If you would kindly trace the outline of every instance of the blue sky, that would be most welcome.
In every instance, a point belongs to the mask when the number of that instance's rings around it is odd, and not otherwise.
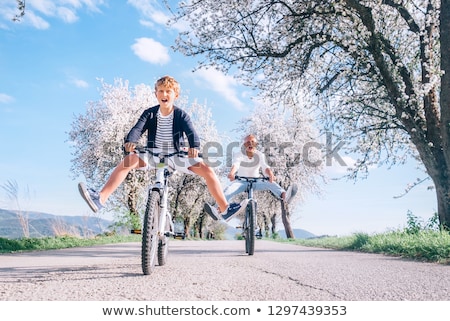
[[[76,183],[84,178],[73,179],[70,172],[71,148],[67,140],[74,115],[84,113],[87,102],[100,100],[98,77],[112,84],[116,78],[128,80],[132,86],[142,83],[153,85],[156,78],[166,74],[172,75],[181,83],[183,94],[210,106],[219,132],[229,132],[236,127],[237,121],[252,112],[251,90],[241,86],[229,76],[210,71],[191,72],[198,58],[184,57],[170,49],[179,30],[183,29],[182,25],[169,29],[165,26],[166,16],[158,1],[54,0],[27,0],[27,13],[19,23],[11,22],[16,12],[14,0],[0,0],[0,135],[2,142],[0,153],[0,185],[15,179],[22,191],[28,188],[31,194],[20,205],[25,209],[63,215],[92,215],[78,193]],[[422,184],[400,199],[392,198],[404,191],[407,184],[425,176],[411,164],[389,170],[381,168],[373,169],[367,179],[355,182],[334,181],[324,187],[323,197],[309,196],[305,203],[295,209],[293,227],[305,229],[315,234],[343,235],[355,232],[381,232],[406,225],[406,211],[427,220],[437,208],[434,192],[426,190],[429,184]],[[0,207],[7,208],[12,205],[0,191]],[[326,169],[335,178],[343,170],[338,166]]]

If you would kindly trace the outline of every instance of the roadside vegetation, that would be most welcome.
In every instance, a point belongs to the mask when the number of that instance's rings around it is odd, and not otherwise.
[[[308,239],[290,239],[270,238],[276,241],[312,247],[328,248],[338,250],[358,251],[370,253],[379,253],[387,255],[397,256],[427,262],[434,262],[444,264],[450,264],[450,234],[445,231],[440,231],[422,230],[412,233],[406,229],[402,231],[395,231],[379,234],[371,235],[363,233],[357,233],[350,236],[332,236]],[[38,238],[25,238],[12,240],[8,239],[0,238],[0,253],[11,253],[46,250],[77,247],[82,247],[107,244],[130,242],[140,242],[141,238],[139,235],[102,235],[91,238],[82,238],[75,236],[65,236]]]
[[[359,251],[370,253],[379,253],[388,255],[397,256],[428,262],[434,262],[446,264],[450,264],[450,233],[443,231],[421,231],[412,234],[405,231],[393,231],[391,232],[371,235],[363,233],[357,233],[350,236],[340,237],[328,237],[309,239],[278,239],[278,241],[312,247],[329,248],[339,250]]]
[[[450,233],[440,228],[438,222],[437,213],[429,221],[425,222],[420,221],[420,219],[409,212],[407,215],[407,227],[402,230],[397,230],[376,234],[370,235],[366,233],[356,233],[350,236],[336,237],[331,236],[307,239],[278,239],[279,241],[306,246],[335,249],[340,250],[358,251],[370,253],[378,253],[429,262],[435,262],[445,264],[450,264]]]
[[[10,239],[0,238],[0,253],[13,253],[31,251],[38,251],[78,247],[84,247],[104,244],[108,244],[130,242],[136,242],[140,241],[140,236],[132,234],[130,235],[118,235],[104,234],[89,238],[84,238],[77,236],[73,236],[69,235],[52,237],[32,238]]]
[[[338,250],[357,251],[369,253],[377,253],[412,259],[425,262],[434,262],[442,264],[450,264],[450,233],[439,228],[437,224],[437,217],[433,217],[427,222],[422,222],[416,217],[408,213],[407,227],[402,230],[396,230],[378,234],[356,233],[349,236],[330,236],[306,239],[281,239],[276,235],[265,239],[311,247],[328,248]],[[91,246],[97,245],[130,242],[140,242],[141,235],[120,235],[112,233],[106,233],[92,238],[85,238],[69,235],[53,237],[10,239],[0,238],[0,253],[11,253]]]

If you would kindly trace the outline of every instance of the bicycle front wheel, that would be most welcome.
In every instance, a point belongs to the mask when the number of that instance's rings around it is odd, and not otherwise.
[[[252,200],[251,199],[247,205],[244,226],[244,232],[246,252],[249,256],[254,254],[255,240],[255,231],[256,209],[256,203]]]
[[[145,212],[143,225],[142,236],[142,244],[141,259],[143,274],[148,275],[152,273],[155,267],[157,250],[159,243],[158,233],[158,229],[160,213],[160,195],[158,191],[149,191],[149,193]]]

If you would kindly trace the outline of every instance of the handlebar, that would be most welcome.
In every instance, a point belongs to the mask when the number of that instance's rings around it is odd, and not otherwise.
[[[258,177],[249,177],[239,176],[235,175],[235,179],[250,182],[264,181],[268,181],[269,179],[269,178],[264,176]]]
[[[188,152],[184,151],[176,151],[172,153],[156,152],[152,151],[156,148],[151,148],[143,146],[135,146],[134,151],[141,153],[148,153],[154,156],[161,158],[166,158],[174,156],[179,156],[186,157],[188,156]],[[198,157],[202,158],[203,157],[202,153],[198,153]],[[124,153],[128,154],[131,152],[126,152]]]

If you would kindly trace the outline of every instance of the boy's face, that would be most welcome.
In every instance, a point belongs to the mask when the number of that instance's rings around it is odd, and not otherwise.
[[[178,93],[176,93],[174,89],[169,87],[163,86],[157,86],[156,92],[155,94],[157,99],[159,103],[162,108],[172,108],[176,99],[178,98]]]

